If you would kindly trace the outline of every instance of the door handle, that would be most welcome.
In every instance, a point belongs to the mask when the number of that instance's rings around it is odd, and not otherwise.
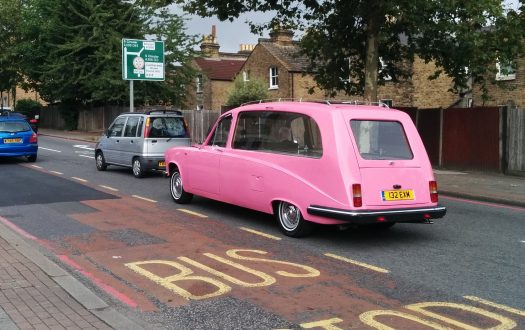
[[[133,144],[135,142],[133,140],[129,140],[131,141],[129,142]]]
[[[116,143],[119,143],[121,141],[117,140],[116,139]]]
[[[152,143],[157,143],[157,140],[152,140]]]

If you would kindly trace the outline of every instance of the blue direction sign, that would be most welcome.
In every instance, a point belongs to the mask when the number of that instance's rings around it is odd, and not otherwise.
[[[164,42],[162,41],[139,40],[133,39],[122,39],[122,78],[125,80],[140,80],[161,81],[165,80],[164,57]]]

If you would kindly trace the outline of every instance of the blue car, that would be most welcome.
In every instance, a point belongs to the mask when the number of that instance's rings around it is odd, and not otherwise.
[[[29,162],[35,162],[37,158],[38,144],[38,139],[37,135],[26,120],[17,116],[0,116],[0,157],[27,157]]]

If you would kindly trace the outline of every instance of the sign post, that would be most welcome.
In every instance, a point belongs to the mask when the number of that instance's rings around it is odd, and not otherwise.
[[[164,50],[164,42],[162,41],[141,40],[131,39],[122,39],[122,79],[130,81],[130,112],[134,111],[133,80],[158,81],[165,81]]]

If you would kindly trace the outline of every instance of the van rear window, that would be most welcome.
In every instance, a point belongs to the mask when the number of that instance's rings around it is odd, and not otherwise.
[[[183,117],[151,117],[151,126],[149,134],[149,138],[183,138],[188,136],[184,122]]]
[[[350,123],[353,135],[359,150],[361,157],[368,160],[406,160],[413,159],[413,154],[411,150],[402,125],[396,121],[383,121],[361,120],[351,120]]]

